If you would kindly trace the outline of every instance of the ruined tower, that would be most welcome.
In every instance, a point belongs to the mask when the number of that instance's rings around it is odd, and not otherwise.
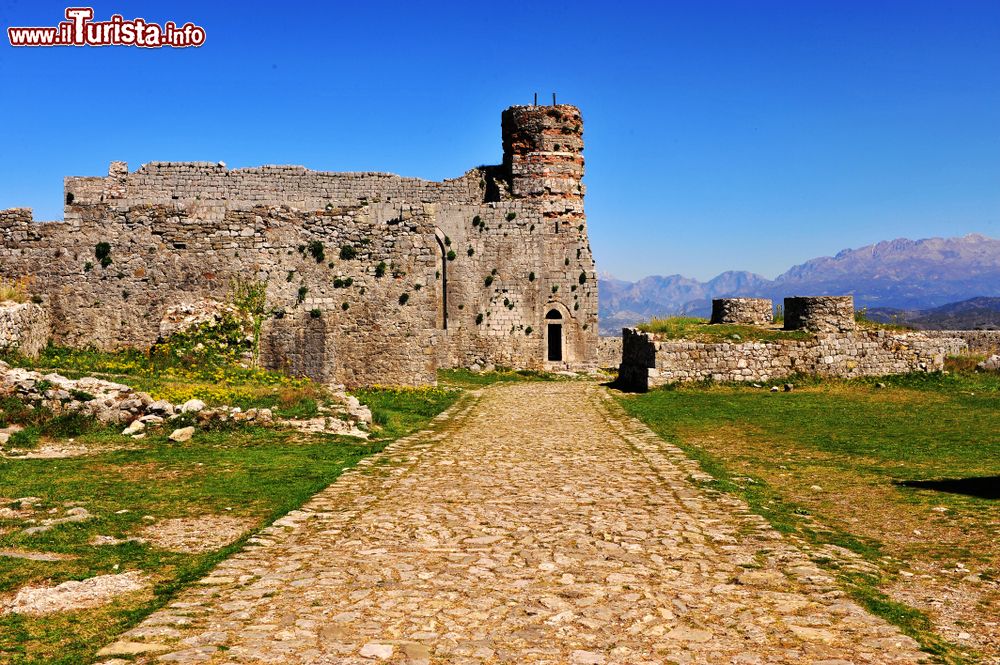
[[[545,218],[557,219],[565,226],[573,226],[584,221],[583,199],[584,195],[583,121],[579,109],[569,105],[551,106],[516,106],[508,108],[502,115],[504,166],[510,175],[512,196],[537,202]]]

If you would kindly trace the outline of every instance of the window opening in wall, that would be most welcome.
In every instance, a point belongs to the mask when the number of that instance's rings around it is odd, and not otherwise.
[[[447,251],[444,242],[437,232],[435,235],[440,251],[440,280],[441,304],[441,313],[440,322],[441,328],[447,330],[448,326],[448,305],[447,272],[448,268]]]
[[[560,321],[562,317],[561,313],[556,309],[552,309],[546,314],[547,328],[547,360],[552,361],[561,362],[563,358],[562,324],[553,321]]]

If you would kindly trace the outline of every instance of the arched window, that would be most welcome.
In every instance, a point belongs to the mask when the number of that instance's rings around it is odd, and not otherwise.
[[[563,359],[563,334],[562,315],[556,308],[549,310],[545,317],[546,321],[547,352],[546,359],[551,362],[561,362]]]

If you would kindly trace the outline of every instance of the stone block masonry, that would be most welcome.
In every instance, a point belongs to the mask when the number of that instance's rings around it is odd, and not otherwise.
[[[612,368],[616,368],[621,364],[622,356],[622,338],[618,337],[600,336],[598,342],[598,366],[603,369]]]
[[[785,297],[784,302],[784,329],[789,330],[806,330],[814,332],[848,332],[855,329],[855,314],[853,296],[817,296],[815,297]]]
[[[0,304],[0,352],[7,353],[15,352],[28,357],[37,357],[40,352],[46,345],[50,336],[50,322],[48,312],[38,304],[5,302]]]
[[[773,304],[770,299],[758,298],[722,298],[712,300],[712,314],[710,322],[714,324],[769,325],[773,319]]]
[[[952,344],[952,354],[967,354],[987,356],[1000,353],[1000,330],[975,330],[935,331],[923,331],[923,335]]]
[[[957,340],[936,338],[917,332],[899,333],[883,330],[858,329],[850,332],[819,333],[809,340],[783,340],[763,342],[709,343],[684,340],[664,340],[636,329],[624,329],[622,359],[619,371],[619,383],[626,390],[643,391],[670,383],[692,381],[741,382],[764,382],[800,374],[842,378],[850,378],[942,370],[946,354],[958,351],[961,345]]]
[[[582,118],[575,106],[513,107],[502,113],[504,164],[474,168],[456,179],[434,182],[382,173],[330,173],[283,165],[230,170],[218,162],[152,162],[131,173],[123,162],[112,162],[107,176],[66,178],[64,222],[36,223],[26,209],[0,210],[0,274],[6,277],[33,276],[33,289],[51,318],[55,343],[109,349],[151,346],[157,339],[160,320],[169,308],[206,298],[224,300],[232,278],[265,280],[272,316],[264,325],[261,359],[266,365],[325,381],[350,385],[434,383],[437,367],[466,366],[476,363],[538,369],[589,369],[597,364],[597,282],[584,211]]]

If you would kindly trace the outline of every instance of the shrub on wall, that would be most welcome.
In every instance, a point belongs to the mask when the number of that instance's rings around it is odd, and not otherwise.
[[[325,258],[324,246],[322,242],[317,240],[309,241],[308,247],[308,251],[318,264],[319,263],[323,262]]]
[[[257,355],[256,342],[253,332],[253,321],[230,305],[210,319],[174,333],[167,339],[156,344],[149,352],[152,357],[161,361],[178,362],[203,366],[222,366],[245,365],[256,362]]]
[[[230,282],[229,301],[250,323],[252,331],[252,360],[255,367],[258,362],[262,324],[267,314],[267,282],[249,279],[233,278]]]
[[[376,278],[380,278],[384,276],[386,272],[388,265],[382,260],[375,268],[375,274]]]
[[[343,260],[351,260],[357,257],[357,250],[351,245],[345,245],[340,248],[340,258]]]
[[[97,242],[94,249],[95,258],[97,258],[101,266],[105,268],[112,264],[112,260],[110,256],[111,250],[111,245],[107,242]]]

